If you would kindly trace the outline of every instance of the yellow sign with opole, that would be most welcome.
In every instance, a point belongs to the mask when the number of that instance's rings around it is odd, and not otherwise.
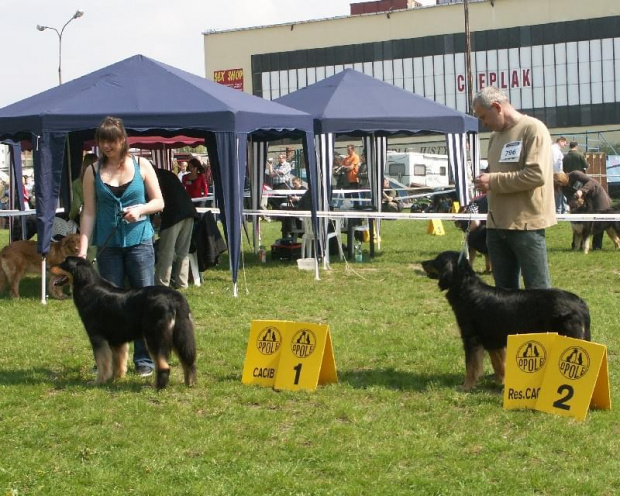
[[[325,324],[303,323],[287,321],[252,321],[242,379],[243,384],[256,384],[281,390],[315,390],[318,385],[338,382],[332,342],[329,326]]]
[[[557,337],[556,333],[545,334],[539,333],[537,334],[529,334],[509,335],[507,348],[504,393],[504,409],[534,409],[537,401],[545,374],[551,349]]]
[[[291,322],[285,335],[280,361],[279,368],[274,387],[278,389],[295,390],[315,390],[319,384],[337,383],[337,376],[329,325]]]
[[[607,355],[606,347],[599,344],[571,338],[563,337],[557,341],[552,350],[540,397],[536,404],[536,409],[545,412],[574,417],[581,421],[585,419],[590,406],[600,409],[611,409]]]
[[[284,332],[286,322],[280,321],[264,321],[256,320],[251,323],[249,339],[246,354],[245,364],[242,376],[242,383],[247,384],[257,384],[266,387],[273,387],[280,357],[280,353]]]
[[[601,409],[611,409],[607,351],[604,345],[553,334],[536,333],[508,336],[504,398],[504,409],[526,408],[573,417],[581,421],[585,419],[589,407]]]

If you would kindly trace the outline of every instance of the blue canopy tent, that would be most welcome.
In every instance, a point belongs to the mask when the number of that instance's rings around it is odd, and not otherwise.
[[[67,206],[69,198],[62,195],[70,183],[69,167],[80,168],[83,141],[93,138],[95,129],[104,117],[110,115],[122,118],[129,135],[175,136],[179,134],[203,138],[207,146],[215,183],[216,197],[221,213],[228,245],[234,291],[237,295],[237,278],[241,249],[241,229],[244,183],[247,167],[248,139],[261,140],[288,138],[303,140],[309,183],[317,184],[312,118],[304,113],[227,87],[140,55],[136,55],[77,79],[0,109],[0,139],[25,140],[31,142],[34,162],[38,247],[39,252],[44,255],[48,253],[53,220],[58,202]],[[317,189],[313,188],[313,214],[316,225]]]
[[[380,211],[383,185],[382,180],[386,157],[388,136],[393,134],[406,135],[441,133],[446,135],[448,147],[449,162],[461,204],[467,204],[470,199],[468,176],[475,177],[479,168],[478,119],[428,99],[351,69],[346,70],[275,100],[279,103],[311,114],[314,118],[314,128],[317,139],[317,150],[320,158],[321,184],[320,210],[328,210],[331,175],[335,138],[337,134],[363,137],[371,185],[373,208]],[[468,147],[470,158],[468,162]]]

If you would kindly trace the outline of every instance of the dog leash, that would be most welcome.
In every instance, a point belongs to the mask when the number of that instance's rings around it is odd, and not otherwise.
[[[470,232],[469,226],[472,219],[471,217],[467,222],[467,226],[464,232],[462,248],[459,256],[458,263],[460,264],[463,259],[467,260],[468,262],[469,258],[468,236]],[[472,215],[471,212],[470,215]]]
[[[93,258],[92,262],[93,266],[97,261],[97,258],[99,254],[107,248],[107,244],[108,244],[112,237],[116,232],[120,224],[121,223],[117,223],[103,243],[97,250],[97,255]],[[117,213],[117,217],[121,218],[125,215],[122,211]]]

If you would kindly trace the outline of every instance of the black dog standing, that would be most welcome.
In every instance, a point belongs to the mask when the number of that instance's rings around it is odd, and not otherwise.
[[[464,389],[468,390],[474,387],[483,370],[484,350],[489,354],[497,381],[503,385],[505,370],[507,336],[521,333],[554,332],[569,337],[590,340],[590,315],[586,303],[576,295],[559,289],[505,289],[491,286],[483,282],[474,272],[470,265],[459,252],[447,251],[441,253],[434,259],[421,262],[428,278],[437,279],[440,290],[447,290],[446,295],[456,317],[465,351],[466,373]]]
[[[104,383],[112,379],[125,376],[127,367],[128,343],[138,338],[144,338],[156,368],[156,386],[159,390],[168,384],[170,371],[169,361],[171,349],[176,353],[183,367],[185,383],[189,387],[196,383],[196,350],[194,328],[188,303],[182,294],[170,288],[162,286],[150,286],[139,289],[124,290],[113,285],[101,277],[87,260],[77,257],[69,256],[60,264],[51,268],[52,273],[59,276],[58,285],[72,282],[74,302],[90,340],[97,364],[97,383]]]

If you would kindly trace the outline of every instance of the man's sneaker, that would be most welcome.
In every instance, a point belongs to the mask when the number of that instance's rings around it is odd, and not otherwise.
[[[153,368],[146,365],[140,365],[136,366],[136,374],[141,377],[148,377],[152,375],[154,371],[154,369]]]

